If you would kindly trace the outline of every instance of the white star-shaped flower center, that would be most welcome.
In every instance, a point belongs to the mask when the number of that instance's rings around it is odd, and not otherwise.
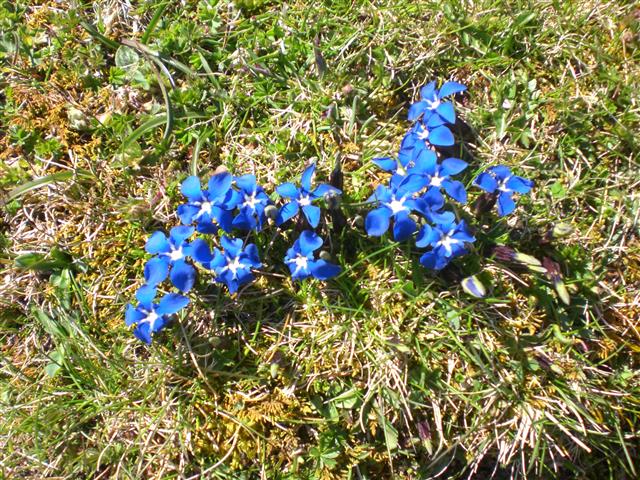
[[[498,190],[504,192],[509,192],[513,191],[506,186],[506,185],[511,176],[510,176],[499,182],[498,186]]]
[[[309,196],[307,195],[301,195],[298,200],[298,204],[302,207],[307,206],[311,204],[311,200]]]
[[[439,98],[434,94],[433,99],[434,100],[430,100],[426,99],[425,101],[427,102],[429,110],[434,110],[438,108],[440,106],[441,102]]]
[[[253,210],[255,210],[255,206],[259,203],[260,203],[260,200],[256,198],[256,192],[254,192],[250,195],[246,195],[244,196],[244,200],[243,207],[248,207],[252,209]]]
[[[305,255],[298,254],[296,258],[290,261],[289,263],[295,263],[296,268],[292,275],[295,275],[302,270],[306,270],[308,267],[308,259]]]
[[[452,246],[461,242],[460,240],[456,239],[451,236],[454,231],[452,230],[446,234],[442,235],[440,239],[435,246],[443,246],[449,255],[453,254],[452,253]]]
[[[228,259],[227,267],[226,268],[231,271],[234,278],[238,277],[237,276],[237,271],[242,268],[244,268],[244,265],[240,262],[240,258],[238,256],[232,259]]]
[[[176,249],[172,247],[172,251],[170,252],[169,257],[173,262],[180,260],[185,257],[181,245],[178,249]]]
[[[149,323],[151,332],[152,331],[154,331],[155,323],[160,317],[155,311],[152,311],[148,313],[147,317],[146,317],[139,322],[141,323]]]
[[[427,140],[429,136],[429,131],[426,127],[422,126],[421,125],[421,130],[418,132],[417,133],[418,138],[422,140]]]
[[[431,177],[430,184],[432,186],[436,187],[440,187],[445,178],[443,177],[441,177],[436,174],[436,175]]]
[[[199,218],[203,215],[206,214],[211,215],[212,207],[212,203],[207,201],[200,203],[200,209],[194,218],[197,220]]]
[[[407,198],[403,197],[399,200],[394,197],[392,197],[392,201],[384,204],[393,212],[391,213],[395,215],[400,212],[404,211],[408,211],[408,209],[404,204],[404,203],[406,199]]]

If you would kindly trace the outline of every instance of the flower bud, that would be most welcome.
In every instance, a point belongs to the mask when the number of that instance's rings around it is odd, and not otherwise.
[[[514,260],[525,265],[529,270],[536,272],[542,273],[546,273],[546,269],[545,269],[540,261],[534,257],[530,255],[519,252],[516,252],[514,256]]]
[[[566,223],[558,223],[553,226],[551,233],[552,238],[563,238],[568,236],[572,234],[574,230],[572,226]]]
[[[481,298],[485,297],[487,292],[484,284],[480,281],[478,277],[474,275],[466,278],[462,280],[461,284],[464,291],[469,294],[477,298]]]
[[[328,252],[324,250],[322,250],[318,255],[319,258],[328,262],[331,262],[332,260],[331,254]]]
[[[272,220],[276,219],[278,215],[278,209],[273,205],[269,205],[265,208],[264,212],[266,217]]]
[[[356,215],[353,221],[354,225],[360,228],[363,228],[365,224],[364,217],[363,217],[360,215]]]

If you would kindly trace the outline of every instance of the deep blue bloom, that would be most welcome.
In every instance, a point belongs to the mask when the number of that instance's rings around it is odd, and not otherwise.
[[[455,158],[447,158],[438,164],[436,153],[427,149],[423,149],[415,162],[415,165],[407,170],[407,175],[416,175],[424,177],[427,180],[429,189],[439,192],[443,188],[452,199],[464,204],[467,200],[467,195],[464,186],[461,182],[451,179],[451,176],[461,172],[467,167],[467,163],[462,160]]]
[[[314,228],[319,224],[320,216],[320,208],[314,205],[313,202],[327,195],[337,195],[342,194],[340,190],[332,186],[325,184],[320,184],[313,191],[311,187],[311,181],[315,171],[315,163],[306,168],[301,177],[301,187],[299,188],[292,183],[287,182],[280,185],[276,188],[277,193],[281,196],[292,200],[280,209],[276,222],[278,226],[296,216],[301,209],[310,226]]]
[[[195,222],[198,231],[202,233],[216,233],[219,225],[226,232],[231,232],[233,217],[232,211],[241,200],[240,194],[232,188],[233,176],[227,172],[222,172],[211,177],[208,183],[208,189],[202,191],[200,181],[196,176],[189,176],[181,185],[181,192],[188,199],[188,203],[179,206],[177,212],[182,224],[189,225]]]
[[[322,259],[314,259],[314,252],[320,248],[323,244],[323,240],[314,232],[306,229],[288,250],[284,260],[290,270],[293,280],[301,280],[311,276],[320,280],[326,280],[339,274],[341,270],[340,266],[333,264]]]
[[[516,206],[513,197],[513,193],[526,194],[533,188],[534,182],[519,176],[513,175],[511,171],[508,167],[500,165],[487,169],[487,171],[482,173],[474,180],[474,184],[489,193],[497,194],[498,214],[504,216],[512,212]]]
[[[439,270],[443,268],[448,264],[450,260],[467,252],[466,243],[471,243],[476,240],[471,234],[463,219],[457,224],[453,222],[433,226],[423,225],[416,239],[416,246],[421,247],[431,247],[433,249],[423,254],[419,262],[424,266],[430,269]]]
[[[423,118],[422,121],[428,127],[435,127],[445,123],[454,124],[456,119],[453,104],[448,101],[443,101],[443,99],[449,96],[466,90],[465,86],[456,82],[445,82],[439,90],[435,88],[437,83],[433,81],[421,88],[421,100],[411,105],[407,118],[411,121],[417,120],[422,114]]]
[[[189,299],[181,295],[173,293],[168,294],[161,298],[157,304],[153,302],[156,292],[156,288],[150,285],[143,285],[136,293],[136,297],[140,305],[136,307],[128,303],[125,315],[125,322],[127,326],[135,325],[134,336],[150,345],[152,339],[151,335],[156,333],[163,329],[168,323],[169,319],[169,315],[175,314],[189,303]]]
[[[241,199],[238,204],[239,212],[237,216],[233,219],[233,226],[245,230],[253,230],[260,231],[266,218],[264,213],[265,207],[271,203],[270,199],[261,186],[257,185],[255,176],[248,174],[240,177],[236,177],[235,182],[240,189],[240,195]]]
[[[254,244],[249,244],[243,250],[243,243],[241,239],[230,238],[226,236],[222,236],[220,240],[223,252],[216,248],[211,252],[206,242],[201,239],[194,241],[192,249],[194,258],[208,268],[213,269],[216,275],[215,281],[219,283],[224,283],[228,288],[231,294],[236,293],[239,287],[254,280],[252,269],[262,267],[257,248]]]
[[[365,228],[369,236],[382,236],[389,228],[391,219],[394,218],[393,235],[395,240],[400,241],[405,240],[418,229],[415,222],[410,216],[411,211],[423,210],[424,206],[420,205],[413,196],[426,185],[426,181],[423,177],[417,176],[406,177],[396,174],[392,177],[390,187],[379,185],[368,201],[378,203],[378,208],[369,212],[365,220]]]
[[[195,282],[196,270],[186,260],[190,255],[190,244],[186,241],[194,232],[194,227],[179,226],[171,229],[169,239],[162,231],[157,231],[147,240],[145,248],[147,252],[156,256],[147,262],[144,269],[144,276],[147,283],[153,286],[157,285],[164,281],[169,274],[172,283],[183,292],[189,291]]]

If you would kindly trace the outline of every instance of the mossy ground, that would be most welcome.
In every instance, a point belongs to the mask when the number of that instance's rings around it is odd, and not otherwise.
[[[640,11],[633,1],[408,2],[150,1],[65,2],[0,1],[0,160],[3,215],[0,227],[0,452],[0,475],[7,478],[427,478],[432,477],[637,478],[640,383],[640,265],[638,167],[640,119]],[[266,268],[255,283],[233,298],[201,276],[186,313],[149,347],[136,341],[124,325],[123,313],[142,277],[145,239],[155,230],[175,226],[180,182],[192,172],[206,177],[222,165],[237,174],[253,172],[268,189],[299,175],[309,158],[316,157],[320,178],[327,179],[337,160],[342,164],[349,229],[331,235],[332,253],[345,268],[337,281],[292,284],[281,264]],[[451,78],[464,82],[470,91],[456,103],[462,123],[455,133],[464,140],[471,165],[464,182],[485,167],[503,162],[537,183],[510,218],[480,225],[478,250],[438,276],[421,269],[410,246],[365,237],[347,204],[363,201],[383,177],[370,159],[394,153],[406,128],[406,108],[427,80]],[[522,252],[558,261],[572,301],[564,306],[545,277],[484,258],[491,243],[508,244]],[[491,294],[479,301],[461,291],[459,279],[482,270]],[[292,231],[271,247],[270,256],[278,260],[295,237]],[[573,227],[570,236],[546,241],[545,233],[560,223]]]

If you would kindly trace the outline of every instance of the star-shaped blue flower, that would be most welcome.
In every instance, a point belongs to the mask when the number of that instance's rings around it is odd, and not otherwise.
[[[188,199],[188,203],[179,206],[177,212],[181,222],[185,225],[190,225],[195,222],[198,231],[202,233],[216,233],[219,225],[226,232],[231,232],[233,217],[232,212],[241,199],[240,194],[232,188],[233,176],[226,171],[212,176],[208,183],[208,189],[202,191],[199,178],[195,176],[188,177],[181,185],[181,192]]]
[[[314,228],[319,224],[320,216],[320,208],[312,204],[317,200],[322,198],[327,195],[337,195],[342,194],[340,190],[332,186],[325,184],[320,184],[312,191],[311,184],[312,178],[315,172],[315,163],[306,168],[301,177],[301,188],[296,187],[293,183],[287,182],[280,185],[276,188],[277,193],[281,196],[292,200],[285,204],[279,211],[276,222],[278,226],[296,216],[301,209],[310,226]]]
[[[471,234],[464,220],[462,220],[457,224],[453,222],[433,226],[427,225],[423,225],[416,239],[416,246],[421,247],[431,247],[433,249],[423,254],[419,262],[424,266],[430,269],[439,270],[445,267],[450,261],[450,260],[467,252],[466,243],[471,243],[475,241],[475,237]]]
[[[320,280],[326,280],[339,274],[341,270],[340,266],[333,264],[322,259],[315,259],[314,252],[320,248],[323,244],[323,240],[314,232],[306,229],[288,250],[284,260],[290,270],[293,280],[301,280],[310,277],[310,276]]]
[[[475,185],[489,193],[497,195],[498,212],[499,216],[504,216],[510,214],[515,209],[516,205],[513,199],[513,193],[526,194],[533,188],[535,182],[513,174],[508,167],[500,165],[487,169],[487,171],[480,174],[474,181]]]
[[[194,241],[194,245],[192,249],[194,258],[208,268],[213,269],[216,275],[215,281],[219,283],[224,283],[228,288],[231,294],[236,293],[239,287],[254,280],[252,269],[260,268],[262,265],[259,258],[257,247],[253,244],[249,244],[243,250],[243,243],[241,239],[230,238],[222,235],[221,244],[223,251],[215,248],[212,255],[206,242],[202,241]]]
[[[423,177],[417,176],[406,177],[396,174],[391,179],[390,187],[380,185],[369,199],[370,202],[376,202],[378,207],[368,213],[365,222],[365,229],[370,236],[382,236],[389,228],[391,219],[394,219],[393,234],[395,240],[402,241],[406,239],[418,229],[415,222],[410,216],[411,211],[422,209],[413,196],[426,185],[426,181]]]
[[[145,247],[147,252],[156,256],[147,262],[144,269],[144,276],[147,283],[153,286],[160,284],[169,276],[172,283],[183,292],[188,292],[194,284],[196,276],[196,270],[186,260],[190,255],[190,244],[186,241],[194,232],[194,227],[179,226],[171,229],[169,237],[160,231],[156,231],[147,241]]]
[[[163,329],[169,323],[169,316],[176,313],[189,304],[189,299],[181,295],[173,293],[168,294],[161,298],[158,303],[153,303],[156,293],[156,288],[150,285],[143,285],[136,293],[136,297],[139,303],[135,308],[132,304],[128,304],[125,315],[125,322],[127,326],[135,325],[134,334],[138,339],[150,344],[152,340],[152,335]]]
[[[266,218],[264,211],[266,207],[271,201],[262,187],[257,184],[255,176],[249,174],[235,178],[235,183],[240,189],[240,200],[238,204],[239,212],[237,216],[233,219],[233,226],[245,230],[253,230],[260,231]]]
[[[415,162],[415,165],[407,170],[407,175],[416,175],[424,177],[427,180],[429,188],[439,192],[443,189],[450,197],[459,202],[464,204],[467,200],[467,195],[464,186],[461,182],[451,179],[451,176],[455,175],[463,171],[467,167],[467,163],[462,160],[455,158],[448,158],[443,160],[441,164],[438,164],[436,153],[427,149],[423,149]]]
[[[407,118],[411,121],[417,120],[422,114],[423,118],[422,121],[428,127],[436,127],[445,123],[454,124],[456,120],[454,108],[452,103],[444,100],[447,97],[466,90],[466,86],[456,82],[445,82],[440,89],[436,89],[436,82],[432,81],[421,89],[421,100],[411,105]]]

